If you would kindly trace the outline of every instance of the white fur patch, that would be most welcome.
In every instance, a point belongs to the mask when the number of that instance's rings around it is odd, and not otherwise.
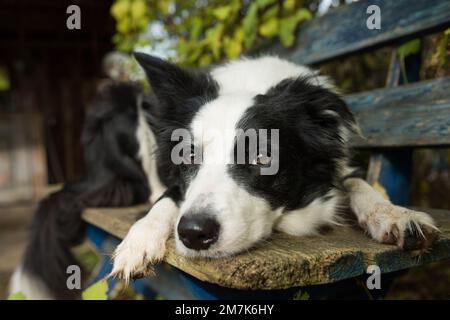
[[[237,60],[216,68],[212,72],[212,77],[216,80],[220,87],[220,94],[243,92],[260,94],[264,94],[269,89],[283,80],[291,78],[296,78],[300,76],[313,76],[312,81],[315,81],[314,84],[324,86],[328,88],[331,87],[327,78],[323,76],[318,75],[316,71],[308,68],[279,58],[275,56],[262,56],[261,58],[249,59],[244,58]]]
[[[43,282],[37,278],[31,275],[23,270],[22,266],[18,266],[14,272],[12,276],[10,281],[9,292],[11,294],[20,292],[24,294],[27,300],[51,300],[55,299]]]
[[[340,225],[339,217],[337,214],[337,209],[341,199],[341,195],[336,191],[331,191],[324,197],[318,198],[313,201],[306,207],[288,212],[284,212],[277,223],[275,227],[278,230],[285,233],[296,236],[304,236],[316,234],[319,228],[326,225],[331,226],[336,225]],[[331,197],[327,200],[325,200],[326,197]]]
[[[166,188],[161,182],[157,172],[156,158],[155,153],[157,146],[155,137],[145,117],[145,112],[142,107],[140,98],[137,106],[138,116],[138,126],[136,132],[136,136],[139,143],[139,150],[138,155],[142,162],[143,170],[145,171],[151,191],[150,202],[153,203],[163,194]]]
[[[151,266],[156,263],[160,262],[163,258],[166,250],[166,241],[172,232],[175,219],[178,213],[178,208],[174,202],[168,198],[163,198],[154,205],[146,216],[139,220],[133,225],[124,239],[116,249],[114,255],[114,264],[111,276],[118,276],[127,281],[132,277],[136,275],[146,276],[152,272]]]

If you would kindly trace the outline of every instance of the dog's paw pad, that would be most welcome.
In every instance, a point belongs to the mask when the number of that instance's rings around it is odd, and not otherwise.
[[[438,238],[438,231],[437,229],[427,225],[421,225],[414,222],[410,222],[408,227],[405,230],[403,236],[403,241],[401,246],[404,250],[413,252],[414,255],[417,255],[424,251],[432,245]]]
[[[370,214],[366,222],[367,228],[372,236],[374,238],[380,242],[386,244],[393,244],[405,250],[416,254],[425,252],[435,242],[438,237],[439,231],[431,217],[425,213],[412,210],[391,204],[384,203],[378,204]]]

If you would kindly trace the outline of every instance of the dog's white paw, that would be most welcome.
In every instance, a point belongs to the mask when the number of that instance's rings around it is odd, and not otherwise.
[[[128,283],[130,279],[141,278],[153,274],[153,265],[159,263],[163,258],[165,253],[166,247],[167,234],[166,230],[158,230],[159,226],[149,222],[144,218],[135,223],[131,228],[125,238],[116,249],[113,255],[114,262],[113,269],[110,275],[124,280]]]
[[[374,239],[382,243],[389,244],[394,244],[403,249],[412,252],[413,255],[419,255],[430,247],[438,237],[439,230],[436,226],[432,218],[426,213],[412,210],[387,203],[378,203],[372,209],[370,213],[366,216],[366,220],[359,222],[369,233]]]

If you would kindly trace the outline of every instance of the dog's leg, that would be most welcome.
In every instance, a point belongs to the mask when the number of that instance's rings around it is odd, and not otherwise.
[[[344,181],[344,185],[349,194],[350,206],[357,218],[360,226],[368,232],[371,237],[381,243],[390,244],[394,244],[399,247],[417,254],[431,246],[433,242],[437,239],[438,229],[433,220],[428,214],[412,210],[402,207],[394,205],[362,179],[356,178],[349,178]]]
[[[149,275],[153,272],[152,266],[162,260],[164,256],[166,248],[166,242],[172,231],[179,209],[174,200],[168,197],[164,197],[155,203],[147,215],[139,220],[132,226],[127,235],[118,247],[117,247],[113,256],[114,262],[113,270],[109,276],[116,276],[123,279],[128,282],[130,278],[137,278]]]

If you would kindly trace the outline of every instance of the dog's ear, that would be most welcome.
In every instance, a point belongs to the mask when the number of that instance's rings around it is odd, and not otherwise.
[[[286,81],[285,87],[288,94],[293,97],[297,97],[297,103],[304,106],[310,116],[316,123],[320,123],[324,129],[329,128],[334,128],[337,123],[341,130],[341,139],[345,142],[354,134],[359,134],[359,129],[353,114],[349,109],[346,103],[339,94],[335,92],[334,88],[326,82],[321,85],[315,77],[300,77],[292,81]]]
[[[172,108],[183,105],[188,99],[200,97],[210,98],[216,94],[217,90],[217,85],[208,73],[204,72],[185,69],[169,62],[153,56],[142,53],[134,53],[135,58],[145,71],[146,75],[155,94],[161,103]]]

